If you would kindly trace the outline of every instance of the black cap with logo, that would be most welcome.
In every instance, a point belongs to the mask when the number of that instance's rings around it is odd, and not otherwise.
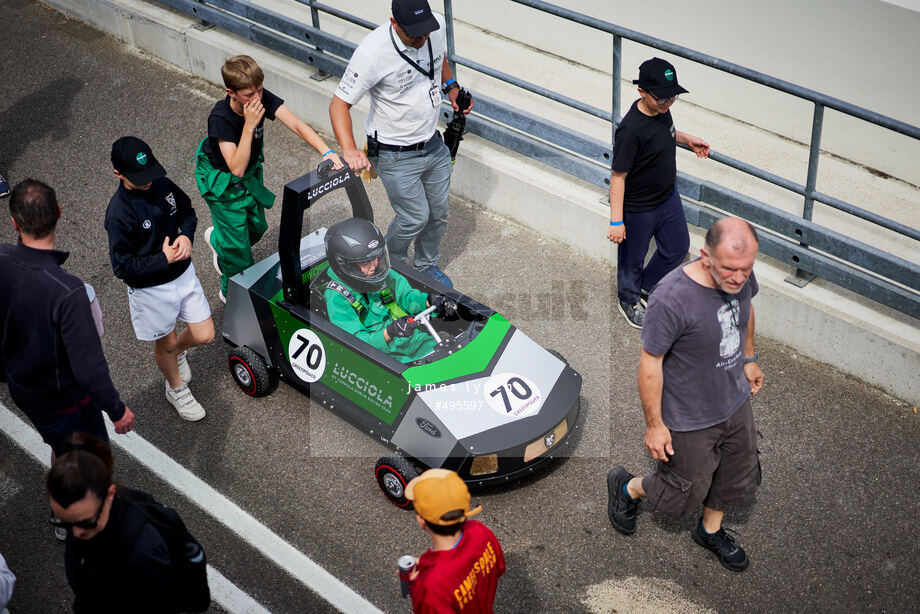
[[[111,159],[114,169],[135,185],[143,186],[167,174],[165,170],[159,163],[153,154],[151,148],[142,140],[131,136],[127,136],[119,139],[113,143],[111,155]]]
[[[662,98],[669,98],[689,91],[678,84],[676,72],[672,64],[663,59],[655,57],[644,62],[639,66],[639,79],[632,82],[640,88]]]
[[[392,16],[408,37],[417,38],[436,30],[441,27],[433,15],[427,0],[392,0]]]

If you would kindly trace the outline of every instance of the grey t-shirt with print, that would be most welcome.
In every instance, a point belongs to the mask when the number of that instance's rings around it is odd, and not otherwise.
[[[757,294],[759,288],[754,273],[750,275],[747,282],[737,294],[731,295],[701,285],[690,278],[684,271],[684,267],[678,267],[667,275],[656,285],[649,301],[641,335],[642,347],[652,355],[664,355],[663,363],[662,420],[669,429],[682,432],[700,430],[724,422],[750,397],[750,386],[743,372],[744,347],[751,306],[751,298]]]

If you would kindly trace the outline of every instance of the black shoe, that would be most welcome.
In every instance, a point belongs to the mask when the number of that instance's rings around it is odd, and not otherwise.
[[[642,329],[645,312],[645,308],[638,300],[634,305],[630,305],[624,301],[620,300],[618,302],[619,310],[626,320],[629,325],[637,329]]]
[[[641,290],[640,293],[639,304],[646,308],[647,308],[650,292],[651,291]]]
[[[613,527],[622,534],[631,535],[636,531],[636,518],[638,514],[639,501],[623,493],[623,486],[631,480],[634,476],[627,471],[621,466],[616,466],[609,471],[607,478],[608,496],[608,517]]]
[[[733,537],[728,534],[724,528],[720,528],[715,534],[709,535],[702,530],[702,518],[691,530],[691,535],[694,541],[701,546],[711,551],[717,555],[721,564],[729,570],[740,572],[746,569],[749,564],[749,560],[743,548],[737,545]]]
[[[0,198],[7,196],[10,192],[9,183],[4,179],[2,175],[0,175]]]

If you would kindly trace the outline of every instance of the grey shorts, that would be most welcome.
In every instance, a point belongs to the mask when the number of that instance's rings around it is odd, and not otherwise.
[[[642,484],[648,500],[657,510],[670,515],[679,516],[692,511],[701,503],[712,509],[726,511],[741,511],[750,507],[756,500],[755,491],[762,481],[756,430],[750,402],[746,402],[724,422],[702,430],[686,432],[671,431],[674,454],[667,463],[659,461],[657,472],[643,477]]]

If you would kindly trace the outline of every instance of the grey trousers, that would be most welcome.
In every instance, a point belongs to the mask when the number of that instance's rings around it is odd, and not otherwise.
[[[375,164],[377,172],[384,186],[395,215],[387,230],[386,239],[390,257],[404,261],[408,259],[408,248],[414,239],[414,267],[424,269],[436,263],[440,257],[439,247],[446,230],[448,215],[450,179],[452,167],[449,151],[438,132],[421,151],[398,152],[381,150]]]

